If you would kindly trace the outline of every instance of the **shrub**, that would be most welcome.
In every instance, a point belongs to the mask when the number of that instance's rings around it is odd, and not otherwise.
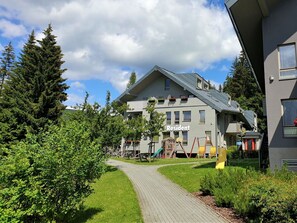
[[[253,180],[249,182],[240,190],[238,194],[238,198],[235,202],[234,207],[237,212],[242,215],[247,217],[251,220],[258,222],[295,222],[297,216],[296,207],[297,194],[297,190],[296,181],[294,184],[286,182],[270,176],[264,176],[259,180]]]
[[[19,143],[10,150],[2,149],[3,154],[0,158],[0,222],[46,222],[50,221],[65,222],[73,216],[74,212],[79,209],[83,199],[91,193],[90,182],[96,178],[100,177],[104,170],[104,157],[101,152],[97,143],[90,140],[90,133],[84,124],[76,121],[70,121],[60,126],[52,126],[49,131],[36,136],[32,135],[28,135],[26,141]]]

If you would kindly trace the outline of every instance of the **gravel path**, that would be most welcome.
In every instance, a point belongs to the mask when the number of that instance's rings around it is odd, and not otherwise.
[[[156,170],[161,166],[146,166],[131,164],[124,162],[113,160],[108,160],[109,165],[115,166],[124,172],[128,176],[132,183],[137,194],[143,217],[145,223],[181,223],[202,222],[206,223],[225,222],[229,222],[223,218],[199,200],[176,184],[167,179]]]

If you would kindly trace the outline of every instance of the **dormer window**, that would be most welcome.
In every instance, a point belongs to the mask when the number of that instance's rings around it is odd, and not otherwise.
[[[204,83],[204,89],[207,90],[209,89],[209,87],[208,83]]]
[[[197,86],[195,86],[199,89],[202,89],[202,80],[198,78],[197,79]]]
[[[171,90],[170,89],[170,84],[171,80],[168,78],[166,78],[165,81],[165,91]]]

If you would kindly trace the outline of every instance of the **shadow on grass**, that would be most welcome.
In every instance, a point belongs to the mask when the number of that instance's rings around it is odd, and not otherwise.
[[[204,168],[214,168],[216,164],[215,162],[206,162],[208,163],[204,163],[196,165],[192,167],[193,169]]]
[[[113,172],[118,170],[117,167],[111,166],[106,166],[106,168],[105,172]]]
[[[70,221],[68,222],[71,223],[84,223],[86,222],[99,212],[101,212],[104,210],[100,208],[86,208],[88,209],[83,208],[83,209],[77,212],[74,218]]]
[[[228,160],[227,165],[225,166],[239,167],[248,169],[249,168],[257,170],[259,170],[259,163],[258,159],[254,158],[247,158],[245,159],[236,159]],[[204,168],[215,168],[216,164],[216,162],[208,162],[210,163],[205,163],[199,164],[194,166],[193,169]]]

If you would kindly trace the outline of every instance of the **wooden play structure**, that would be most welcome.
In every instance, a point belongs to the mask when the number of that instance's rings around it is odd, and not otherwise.
[[[195,137],[192,146],[191,151],[189,157],[191,158],[193,150],[195,146],[195,142],[197,141],[198,150],[197,153],[197,157],[199,158],[203,157],[204,159],[206,156],[210,158],[218,156],[217,155],[217,150],[215,146],[212,143],[211,139],[207,136],[205,137]],[[201,142],[200,144],[200,140],[204,140],[204,144],[203,146]]]
[[[163,158],[175,158],[175,154],[176,144],[174,139],[170,137],[167,138],[163,140],[162,141],[162,147],[164,150],[162,157]]]

